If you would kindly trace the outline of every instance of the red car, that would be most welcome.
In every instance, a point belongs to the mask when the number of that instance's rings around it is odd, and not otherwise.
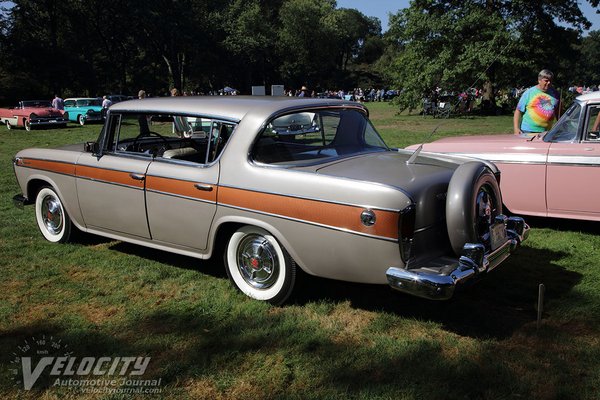
[[[5,124],[8,130],[14,127],[23,127],[28,131],[37,126],[53,126],[66,127],[68,120],[67,116],[63,111],[53,108],[50,101],[42,100],[30,100],[26,101],[20,101],[16,107],[5,109],[0,109],[0,123]]]
[[[500,186],[504,205],[513,213],[526,215],[600,221],[600,139],[600,91],[579,96],[551,130],[532,138],[524,138],[514,135],[467,136],[447,138],[423,145],[423,151],[464,155],[492,161],[498,166],[501,172]],[[407,149],[417,149],[420,145],[413,145]]]

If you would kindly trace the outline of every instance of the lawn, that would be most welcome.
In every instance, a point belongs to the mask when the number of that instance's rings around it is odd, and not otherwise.
[[[0,129],[0,184],[5,188],[0,196],[0,267],[3,273],[0,282],[0,398],[124,398],[118,394],[85,394],[78,388],[57,387],[55,377],[45,374],[29,392],[22,389],[16,356],[69,354],[73,357],[151,357],[142,379],[159,382],[160,393],[125,395],[136,398],[197,399],[600,399],[600,224],[527,218],[533,227],[529,239],[518,253],[483,281],[448,302],[425,301],[395,292],[385,286],[355,284],[305,277],[287,306],[275,307],[248,299],[230,286],[220,260],[203,261],[88,235],[73,244],[57,245],[44,241],[35,224],[33,207],[13,208],[11,198],[19,192],[12,170],[11,159],[20,148],[53,146],[96,139],[99,125],[69,125],[68,129],[31,131]],[[512,117],[466,117],[441,120],[415,115],[399,115],[386,102],[369,105],[374,125],[390,145],[400,147],[449,135],[511,132]],[[542,282],[546,288],[544,314],[539,328],[536,323],[538,287]]]

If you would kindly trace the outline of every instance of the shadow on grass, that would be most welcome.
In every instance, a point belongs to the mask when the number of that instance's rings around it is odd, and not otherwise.
[[[164,264],[183,269],[197,271],[203,274],[218,278],[228,278],[224,268],[223,261],[217,256],[212,257],[211,259],[205,260],[173,253],[137,245],[124,242],[117,242],[109,247],[111,249],[123,253],[133,255]]]
[[[546,298],[559,298],[569,292],[582,278],[581,274],[569,271],[554,263],[567,255],[563,253],[524,247],[512,257],[482,280],[459,291],[448,301],[434,301],[417,298],[397,292],[383,285],[369,285],[348,283],[310,277],[304,277],[304,285],[297,288],[293,301],[300,305],[316,301],[328,300],[336,302],[349,301],[355,307],[367,310],[388,312],[403,317],[439,322],[447,329],[463,336],[479,337],[506,338],[523,325],[536,320],[536,308],[539,283],[546,284]]]
[[[436,340],[417,340],[399,341],[383,347],[359,345],[353,340],[335,340],[319,329],[316,323],[285,323],[285,315],[268,313],[238,315],[220,321],[210,329],[202,329],[207,321],[177,312],[161,312],[146,314],[142,320],[126,322],[120,332],[138,332],[141,327],[145,330],[143,336],[133,334],[117,337],[92,329],[66,329],[42,321],[38,321],[0,333],[0,346],[7,350],[0,355],[0,364],[9,365],[13,357],[10,353],[27,340],[52,337],[67,346],[71,357],[125,357],[148,356],[152,358],[148,370],[136,379],[161,379],[165,394],[194,380],[206,386],[207,382],[222,382],[221,392],[241,384],[245,392],[249,388],[253,390],[247,397],[271,399],[312,397],[347,398],[348,393],[378,394],[405,393],[411,397],[454,398],[483,398],[486,392],[493,391],[499,398],[510,397],[519,378],[508,366],[498,362],[477,363],[470,359],[473,355],[444,354]],[[47,390],[50,394],[59,389],[51,387],[57,378],[70,378],[63,376],[51,376],[47,366],[30,393],[42,395]],[[475,359],[495,360],[492,344],[483,345]],[[176,347],[165,346],[164,341],[168,338],[177,343]],[[40,355],[32,357],[33,366],[37,365]],[[94,379],[94,376],[84,376],[79,379]],[[60,352],[43,356],[61,356]],[[15,386],[15,392],[23,390]]]
[[[414,297],[395,291],[384,285],[372,285],[351,283],[319,278],[300,273],[295,290],[288,302],[302,306],[309,303],[325,301],[336,302],[349,301],[353,307],[371,311],[383,311],[402,317],[440,323],[448,330],[463,336],[482,338],[507,338],[525,324],[535,322],[538,287],[542,282],[546,287],[546,299],[558,299],[570,291],[582,278],[581,274],[566,270],[555,263],[568,255],[559,252],[522,247],[516,254],[482,280],[456,293],[453,299],[446,301],[432,301]],[[176,268],[197,271],[202,274],[221,279],[227,278],[222,261],[218,256],[206,261],[122,242],[116,242],[109,247],[113,250],[166,264]]]
[[[527,222],[531,227],[538,228],[546,228],[564,232],[579,232],[597,235],[600,234],[600,222],[594,221],[576,220],[572,219],[550,218],[542,218],[527,216]]]

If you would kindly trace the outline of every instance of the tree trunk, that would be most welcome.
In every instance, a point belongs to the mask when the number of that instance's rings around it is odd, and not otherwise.
[[[494,88],[492,81],[489,78],[484,84],[482,95],[482,113],[485,115],[496,115],[496,106]]]

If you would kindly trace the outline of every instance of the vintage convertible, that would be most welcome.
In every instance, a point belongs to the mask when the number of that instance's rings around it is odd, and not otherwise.
[[[443,156],[426,157],[388,148],[369,121],[366,107],[342,100],[223,96],[156,98],[127,101],[111,106],[98,141],[55,149],[26,149],[15,155],[14,168],[22,193],[14,197],[16,205],[34,204],[37,223],[43,236],[51,242],[65,242],[78,230],[203,259],[223,254],[228,276],[238,289],[250,297],[280,305],[290,294],[295,284],[297,268],[317,276],[355,282],[385,284],[406,293],[432,299],[449,299],[457,287],[484,275],[505,260],[529,234],[523,218],[503,216],[498,170],[493,164],[459,157]]]
[[[68,115],[68,120],[79,123],[82,126],[89,122],[99,122],[103,121],[102,104],[102,99],[98,98],[68,98],[64,100],[64,108]]]
[[[593,183],[600,181],[600,91],[580,96],[576,100],[550,131],[532,138],[523,138],[512,134],[506,135],[486,135],[445,138],[423,145],[423,151],[476,157],[494,162],[502,172],[501,187],[504,204],[512,213],[536,216],[578,219],[600,221],[600,186]],[[416,149],[420,145],[413,145],[407,149]]]
[[[63,111],[53,108],[50,101],[42,100],[31,100],[27,101],[20,101],[16,107],[5,109],[0,109],[0,123],[5,124],[9,131],[13,127],[23,127],[29,132],[33,127],[44,126],[52,126],[65,127],[68,121],[67,116],[63,115]]]

